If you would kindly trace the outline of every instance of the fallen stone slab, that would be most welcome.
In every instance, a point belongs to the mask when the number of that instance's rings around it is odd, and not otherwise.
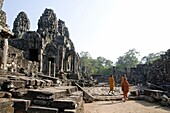
[[[58,109],[54,108],[50,108],[37,106],[30,106],[28,109],[27,113],[58,113]]]
[[[83,91],[83,97],[86,103],[87,102],[93,102],[94,101],[94,97],[89,93],[83,89],[84,88],[79,85],[80,84],[75,83],[76,86],[82,91]]]
[[[164,91],[159,90],[145,89],[144,91],[144,95],[153,97],[155,99],[160,100],[162,96],[164,93]]]

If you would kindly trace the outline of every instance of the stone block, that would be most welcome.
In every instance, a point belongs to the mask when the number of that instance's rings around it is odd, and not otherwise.
[[[27,89],[20,89],[12,91],[11,91],[13,99],[14,98],[21,98],[25,97],[28,91]]]
[[[29,89],[27,95],[28,98],[40,99],[45,100],[52,100],[64,97],[65,95],[66,97],[66,90],[60,90],[53,87],[49,87],[51,88],[36,89]]]
[[[67,97],[68,98],[64,97],[66,98],[61,98],[57,100],[53,100],[51,104],[51,107],[61,109],[73,109],[77,108],[77,102],[76,101],[72,99]]]
[[[46,84],[46,86],[52,86],[53,85],[53,81],[51,80],[45,80]]]
[[[78,90],[79,89],[75,86],[58,86],[60,87],[55,87],[55,89],[60,90],[66,90],[67,95],[69,95],[74,92],[77,92]]]
[[[14,103],[13,108],[14,106],[15,110],[22,111],[27,111],[29,106],[30,106],[31,102],[30,100],[20,99],[11,99]]]
[[[13,80],[11,81],[14,86],[14,88],[24,88],[25,86],[25,82],[23,81],[19,81]]]
[[[58,113],[58,109],[54,108],[50,108],[37,106],[30,106],[28,109],[27,113]]]
[[[34,105],[43,106],[47,106],[45,107],[50,106],[51,102],[51,100],[44,100],[34,99],[32,103]]]

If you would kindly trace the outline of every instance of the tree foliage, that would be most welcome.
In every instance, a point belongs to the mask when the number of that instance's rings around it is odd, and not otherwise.
[[[162,51],[157,53],[151,53],[147,55],[149,56],[145,56],[141,59],[141,63],[150,64],[151,64],[156,60],[160,58],[160,55],[165,53],[166,52]]]
[[[120,70],[124,70],[125,68],[130,69],[128,68],[134,67],[139,63],[138,58],[139,52],[138,52],[134,49],[132,49],[130,50],[124,54],[124,55],[119,57],[117,62],[115,64],[116,68]]]
[[[80,55],[80,57],[82,65],[83,74],[86,76],[88,76],[94,74],[106,75],[111,74],[112,70],[112,68],[113,62],[111,60],[107,60],[106,58],[100,56],[96,58],[98,59],[92,59],[89,53],[87,52],[81,52]]]

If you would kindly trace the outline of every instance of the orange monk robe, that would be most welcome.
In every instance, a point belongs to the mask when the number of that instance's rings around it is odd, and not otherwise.
[[[123,92],[123,89],[124,77],[122,75],[121,80],[121,86]]]
[[[124,80],[123,85],[123,93],[125,98],[127,98],[127,95],[129,91],[129,82],[126,80]]]
[[[113,77],[109,77],[109,79],[110,91],[113,91],[114,89],[114,78]]]

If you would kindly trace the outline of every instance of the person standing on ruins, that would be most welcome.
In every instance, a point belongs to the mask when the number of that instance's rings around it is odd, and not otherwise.
[[[130,87],[129,83],[126,77],[124,77],[123,86],[123,92],[124,98],[124,102],[128,99],[127,95],[129,91],[129,87]]]
[[[115,83],[113,75],[110,75],[109,80],[109,84],[110,88],[109,93],[109,95],[111,91],[113,95],[114,93],[114,85]]]

